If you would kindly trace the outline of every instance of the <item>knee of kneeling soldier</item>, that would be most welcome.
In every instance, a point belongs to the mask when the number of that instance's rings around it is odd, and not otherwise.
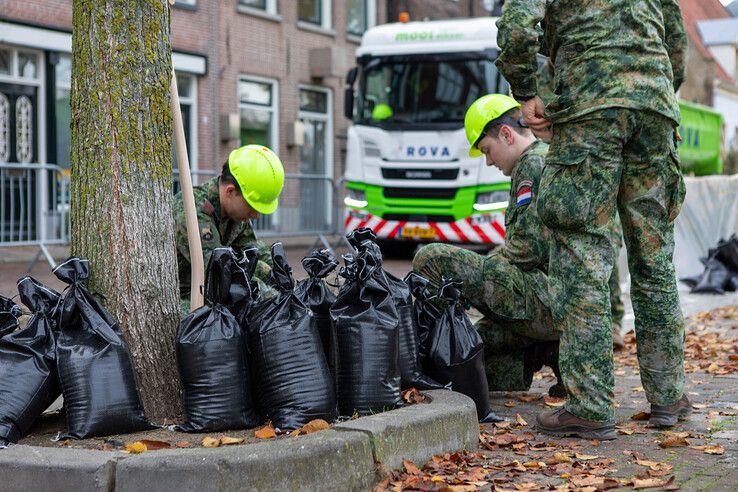
[[[427,276],[431,261],[436,258],[443,255],[448,246],[448,245],[440,243],[432,243],[434,244],[429,244],[422,247],[418,250],[413,259],[413,270],[422,275]]]

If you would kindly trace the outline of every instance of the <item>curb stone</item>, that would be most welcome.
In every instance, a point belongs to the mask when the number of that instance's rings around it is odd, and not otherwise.
[[[296,438],[214,449],[174,449],[131,455],[115,452],[15,445],[0,451],[0,487],[4,490],[79,492],[92,491],[139,492],[148,490],[181,492],[211,490],[294,490],[353,491],[370,490],[377,479],[377,463],[391,469],[401,467],[403,458],[424,464],[433,454],[477,448],[479,429],[474,402],[466,396],[446,390],[426,391],[431,403],[414,405],[338,424],[328,430]]]

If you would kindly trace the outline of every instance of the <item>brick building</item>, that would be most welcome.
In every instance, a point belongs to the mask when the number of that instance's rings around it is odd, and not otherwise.
[[[343,116],[343,76],[353,60],[362,33],[367,27],[386,20],[387,1],[379,0],[177,0],[172,8],[173,65],[176,71],[192,168],[201,170],[216,169],[224,162],[230,149],[244,143],[261,143],[277,149],[289,171],[333,176],[338,173],[344,135],[348,122]],[[0,131],[0,162],[53,162],[69,167],[69,95],[71,75],[72,2],[68,0],[0,0],[0,107],[7,103],[4,133]],[[20,98],[31,125],[24,125],[12,110]]]

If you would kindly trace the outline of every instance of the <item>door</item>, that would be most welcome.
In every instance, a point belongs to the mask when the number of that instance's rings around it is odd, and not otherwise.
[[[38,157],[37,87],[10,83],[0,83],[0,162],[22,164],[36,162]],[[33,239],[36,234],[36,173],[30,170],[14,169],[0,169],[0,242],[19,242]]]

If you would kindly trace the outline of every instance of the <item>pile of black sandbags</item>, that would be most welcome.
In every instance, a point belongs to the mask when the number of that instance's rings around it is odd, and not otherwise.
[[[17,284],[21,302],[33,313],[26,326],[18,329],[19,308],[9,299],[0,297],[0,446],[15,443],[27,433],[33,423],[59,396],[63,394],[67,428],[66,437],[78,439],[137,431],[152,427],[145,418],[139,396],[129,352],[117,323],[87,289],[85,283],[90,273],[87,259],[72,257],[54,269],[54,275],[69,285],[63,296],[29,276],[20,279]]]
[[[738,290],[738,237],[734,234],[727,240],[720,240],[716,248],[708,250],[708,257],[700,259],[705,267],[701,275],[680,279],[691,288],[690,293],[699,293],[722,294]]]

